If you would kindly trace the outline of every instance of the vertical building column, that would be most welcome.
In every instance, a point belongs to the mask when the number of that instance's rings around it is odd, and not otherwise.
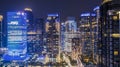
[[[0,15],[0,46],[2,49],[2,38],[3,34],[2,29],[2,23],[3,17],[4,16]]]

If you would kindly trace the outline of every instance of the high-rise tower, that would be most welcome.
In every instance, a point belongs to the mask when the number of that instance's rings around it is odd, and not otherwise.
[[[57,14],[48,14],[48,15],[45,26],[46,26],[45,30],[46,28],[46,40],[47,54],[48,54],[50,58],[51,58],[53,59],[49,61],[53,61],[51,62],[56,61],[57,56],[60,54],[60,26],[59,15]]]
[[[100,48],[99,50],[100,46],[99,48],[100,42],[99,44],[98,39],[100,39],[100,35],[98,35],[98,29],[100,25],[99,26],[100,13],[100,9],[99,8],[101,7],[97,6],[92,10],[95,12],[96,16],[96,18],[94,22],[92,22],[92,26],[93,36],[94,41],[93,39],[94,47],[94,59],[96,64],[97,62],[97,65],[100,61]]]
[[[33,18],[34,20],[32,9],[30,8],[25,8],[24,11],[26,13],[26,17],[27,29],[27,52],[30,53],[34,53],[35,51],[35,47],[34,49],[36,42],[35,43],[36,38],[36,34],[35,27],[36,27],[34,23],[34,22]]]
[[[104,67],[119,67],[120,65],[120,0],[107,0],[109,1],[104,0],[104,3],[101,5],[100,10],[100,15],[101,25],[101,29],[100,27],[101,32],[99,32],[101,35],[101,40],[99,40],[101,44],[101,51],[102,49],[101,58],[102,56],[101,61],[101,66]]]
[[[35,29],[33,27],[34,25],[33,21],[34,23],[33,19],[34,19],[33,15],[32,10],[31,8],[25,8],[24,11],[25,12],[27,17],[26,21],[28,26],[28,31],[32,31],[32,29]]]
[[[77,22],[75,21],[75,17],[67,17],[67,19],[65,23],[65,28],[64,37],[63,42],[64,40],[64,51],[67,52],[72,52],[72,48],[73,44],[72,40],[76,38],[78,38],[80,37],[76,34],[80,34],[77,32]],[[75,45],[75,44],[74,43],[74,45]]]
[[[94,57],[94,44],[95,40],[94,42],[94,36],[95,32],[94,32],[96,24],[95,20],[96,18],[96,14],[92,13],[82,13],[80,16],[80,24],[79,28],[80,26],[81,38],[81,44],[83,45],[82,49],[83,55],[85,58],[86,59],[87,58],[92,61],[93,61]]]
[[[26,57],[27,47],[27,29],[26,18],[26,14],[24,12],[18,11],[20,12],[7,12],[7,46],[8,50],[6,54],[4,55],[4,59],[7,60],[21,60],[25,58]]]
[[[34,39],[35,43],[34,45],[35,53],[39,53],[40,54],[45,53],[43,52],[47,50],[43,49],[47,46],[44,45],[44,41],[43,38],[44,40],[45,28],[45,22],[43,18],[37,18],[35,21],[35,26],[36,34],[36,38]]]

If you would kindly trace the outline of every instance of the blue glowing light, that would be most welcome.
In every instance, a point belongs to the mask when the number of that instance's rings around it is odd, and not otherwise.
[[[95,11],[100,9],[99,5],[98,7],[97,5],[93,10]]]
[[[6,56],[13,57],[14,55],[17,59],[19,57],[20,59],[20,55],[25,55],[27,51],[27,27],[26,18],[25,20],[26,16],[24,12],[8,12],[7,15],[7,46],[8,50],[6,54]]]
[[[79,16],[83,17],[86,16],[84,17],[91,16],[96,16],[96,14],[92,13],[83,13]]]
[[[45,57],[44,56],[40,56],[39,59],[43,60]]]
[[[90,13],[84,13],[82,14],[80,15],[82,16],[90,16]]]
[[[48,14],[48,16],[60,16],[57,14]]]
[[[96,14],[91,14],[91,16],[96,16]]]

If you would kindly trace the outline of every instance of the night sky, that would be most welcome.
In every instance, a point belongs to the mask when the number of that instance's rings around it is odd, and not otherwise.
[[[22,10],[27,7],[32,8],[34,16],[36,17],[34,18],[38,17],[42,17],[44,18],[46,17],[48,13],[59,13],[61,18],[64,19],[68,16],[73,16],[77,18],[79,17],[82,12],[87,12],[92,11],[94,7],[99,5],[101,4],[101,0],[0,0],[0,12],[11,11],[17,11]]]

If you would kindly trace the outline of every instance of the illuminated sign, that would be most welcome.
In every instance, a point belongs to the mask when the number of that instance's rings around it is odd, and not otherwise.
[[[82,14],[80,15],[82,16],[90,16],[90,13],[84,13]]]

